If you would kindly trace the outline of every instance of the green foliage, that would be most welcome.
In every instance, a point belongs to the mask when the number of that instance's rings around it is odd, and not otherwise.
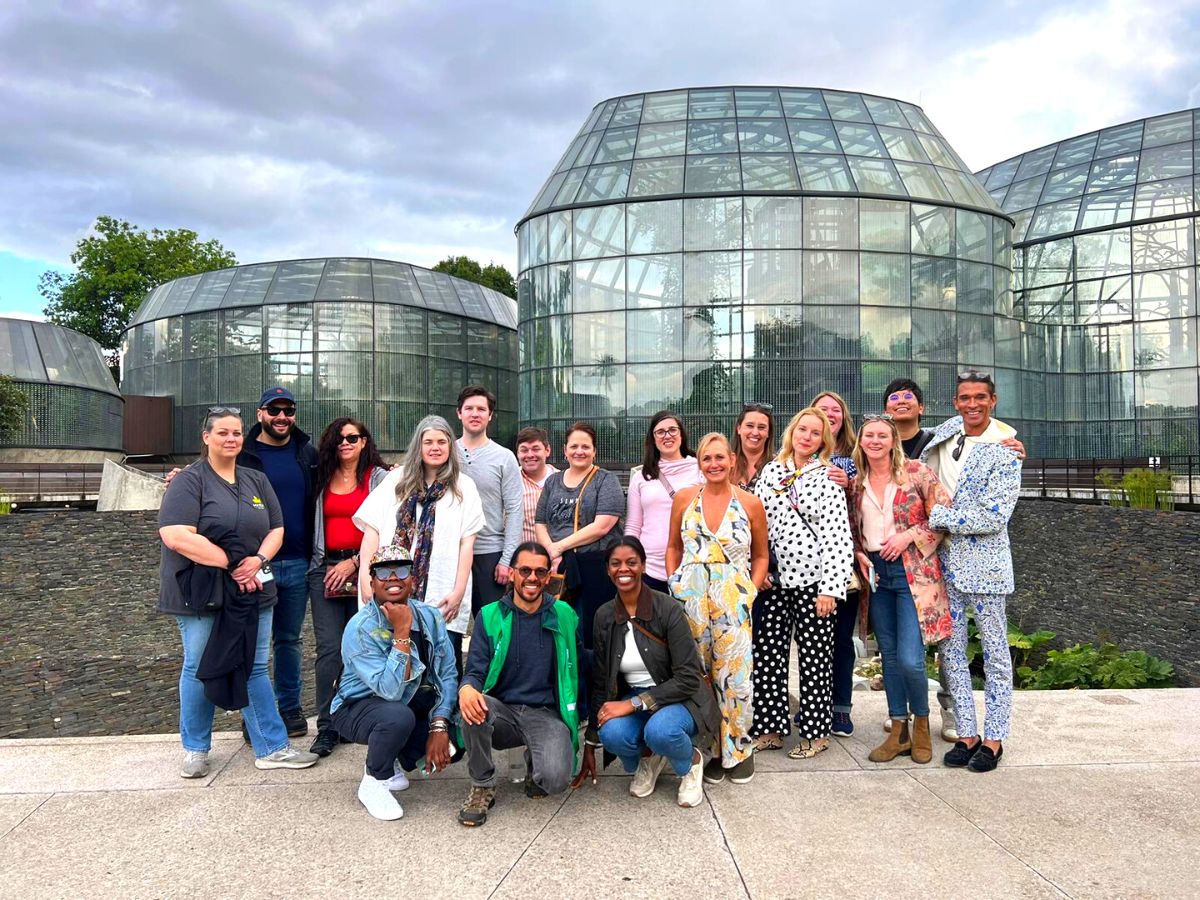
[[[128,222],[102,215],[96,221],[90,234],[78,242],[70,258],[77,271],[68,276],[49,270],[40,277],[39,291],[48,302],[44,311],[49,321],[88,334],[110,352],[116,349],[121,335],[147,293],[160,284],[181,277],[235,265],[237,259],[216,240],[200,241],[196,232],[182,229],[144,231]]]
[[[1174,508],[1172,477],[1170,471],[1142,468],[1128,471],[1119,480],[1112,471],[1104,470],[1097,474],[1097,480],[1101,486],[1110,491],[1108,503],[1112,506],[1154,510],[1170,510]]]
[[[22,431],[29,406],[29,397],[14,382],[12,378],[0,374],[0,441],[11,441]]]
[[[1018,667],[1027,665],[1031,656],[1047,643],[1056,637],[1056,632],[1040,629],[1030,634],[1023,633],[1020,628],[1010,621],[1007,628],[1007,634],[1008,644],[1013,655],[1014,667]]]
[[[1165,687],[1171,683],[1173,668],[1171,664],[1143,651],[1122,651],[1113,643],[1105,642],[1098,649],[1091,644],[1077,644],[1063,650],[1049,650],[1045,663],[1036,669],[1021,665],[1017,670],[1023,688],[1033,690],[1047,690],[1077,688],[1127,689]]]
[[[491,263],[485,266],[464,255],[448,257],[433,267],[433,271],[442,272],[461,279],[477,283],[516,300],[517,294],[516,283],[511,273],[502,265]]]

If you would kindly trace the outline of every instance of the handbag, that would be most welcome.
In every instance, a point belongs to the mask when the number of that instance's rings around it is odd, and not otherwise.
[[[324,598],[328,600],[357,599],[358,593],[358,567],[356,566],[354,573],[339,585],[335,585],[333,589],[326,587],[324,591]],[[327,575],[329,566],[327,563],[326,570]]]

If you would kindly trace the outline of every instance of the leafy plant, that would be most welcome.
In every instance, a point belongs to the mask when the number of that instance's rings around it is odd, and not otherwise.
[[[1169,471],[1141,468],[1128,471],[1119,479],[1111,471],[1103,470],[1097,474],[1097,480],[1109,493],[1108,503],[1112,506],[1154,510],[1173,510],[1174,500],[1172,476]]]
[[[1122,651],[1113,643],[1105,642],[1098,649],[1089,643],[1078,643],[1066,649],[1048,651],[1045,663],[1036,669],[1023,664],[1017,670],[1023,689],[1046,690],[1077,688],[1123,689],[1164,687],[1170,685],[1174,670],[1171,664],[1143,651]]]

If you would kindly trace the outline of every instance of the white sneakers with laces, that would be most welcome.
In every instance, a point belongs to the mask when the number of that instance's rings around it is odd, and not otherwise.
[[[370,815],[379,820],[392,821],[400,819],[403,815],[402,807],[387,786],[391,779],[382,780],[374,778],[371,774],[364,769],[364,775],[358,789],[357,796]]]
[[[180,773],[181,777],[189,779],[205,778],[209,773],[209,753],[205,751],[186,751]]]
[[[698,806],[703,800],[703,771],[704,767],[703,758],[699,761],[693,763],[689,771],[682,777],[677,794],[677,802],[680,807],[690,808]]]
[[[657,754],[641,757],[638,767],[630,783],[629,791],[632,796],[639,798],[649,797],[654,791],[657,781],[667,762],[666,758]]]

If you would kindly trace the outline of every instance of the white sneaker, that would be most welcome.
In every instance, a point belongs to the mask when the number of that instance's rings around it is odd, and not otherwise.
[[[632,796],[639,798],[644,798],[649,796],[653,793],[658,779],[667,761],[663,756],[653,754],[647,757],[642,757],[630,784],[629,791]]]
[[[378,780],[365,771],[357,793],[358,799],[372,816],[379,820],[392,821],[400,819],[403,815],[403,809],[387,787],[389,780]]]
[[[703,801],[703,773],[704,765],[702,760],[693,764],[688,772],[681,780],[677,795],[677,802],[680,807],[690,808],[698,806]]]
[[[205,751],[186,751],[180,773],[181,777],[189,779],[203,778],[209,774],[209,753]]]
[[[944,709],[941,712],[941,736],[944,741],[951,743],[959,741],[959,735],[956,726],[957,724],[955,714]]]
[[[274,769],[278,768],[301,769],[310,767],[318,762],[320,758],[317,754],[300,750],[289,745],[267,756],[256,758],[255,765],[257,769]]]
[[[397,759],[394,764],[394,772],[393,776],[383,782],[389,791],[397,792],[407,790],[410,786],[410,782],[406,774]]]

